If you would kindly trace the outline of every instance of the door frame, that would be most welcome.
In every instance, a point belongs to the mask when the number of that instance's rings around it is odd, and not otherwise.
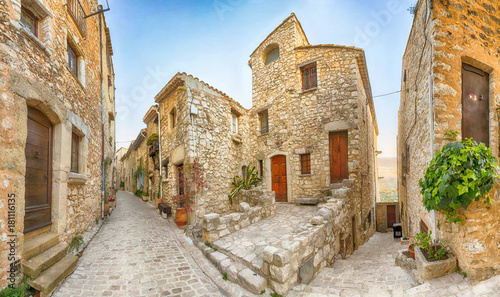
[[[328,131],[327,137],[328,141],[328,154],[329,170],[328,174],[330,182],[330,184],[337,183],[339,182],[337,181],[333,181],[332,178],[332,157],[331,144],[330,146],[331,140],[331,136],[334,134],[345,133],[346,135],[346,143],[347,147],[346,156],[346,163],[347,175],[345,179],[349,179],[350,174],[349,165],[349,130],[337,130],[333,131]]]
[[[276,156],[281,155],[285,156],[286,160],[286,164],[287,186],[287,203],[292,203],[293,199],[292,200],[293,195],[292,190],[292,181],[289,152],[277,151],[266,156],[265,161],[265,165],[264,175],[266,183],[267,190],[272,191],[272,172],[271,174],[272,166],[271,159]]]

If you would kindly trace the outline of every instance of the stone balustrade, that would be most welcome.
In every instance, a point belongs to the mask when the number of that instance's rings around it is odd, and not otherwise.
[[[257,222],[263,219],[273,216],[275,213],[275,192],[264,190],[256,188],[258,189],[245,190],[241,190],[234,199],[233,203],[237,211],[221,217],[220,215],[215,213],[207,214],[203,216],[203,240],[209,243],[211,243],[223,237],[249,225]]]
[[[349,206],[345,201],[338,199],[330,199],[326,204],[322,205],[316,214],[307,225],[302,226],[292,233],[289,234],[264,249],[262,271],[267,277],[269,286],[279,294],[284,294],[298,282],[303,283],[307,283],[315,277],[320,272],[322,268],[333,263],[336,255],[344,251],[344,240],[345,234],[341,234],[341,230],[349,230],[350,225]]]

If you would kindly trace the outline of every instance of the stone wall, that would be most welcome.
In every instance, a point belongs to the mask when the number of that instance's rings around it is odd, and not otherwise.
[[[27,107],[34,107],[46,115],[53,125],[52,158],[52,224],[49,230],[59,234],[62,241],[67,241],[92,226],[101,213],[101,163],[107,157],[114,160],[114,141],[109,141],[109,137],[114,137],[114,76],[111,57],[112,51],[109,38],[104,31],[106,25],[103,14],[87,19],[87,34],[85,39],[62,1],[30,1],[9,0],[0,2],[0,145],[2,152],[0,159],[0,242],[0,288],[6,285],[6,269],[9,265],[7,243],[8,235],[16,235],[16,260],[22,260],[24,236],[25,178],[26,171],[25,150],[27,134]],[[35,10],[39,20],[38,36],[34,35],[20,25],[21,5]],[[80,137],[78,173],[70,172],[72,131]],[[72,44],[79,57],[79,74],[77,78],[67,66],[67,45]],[[16,198],[15,205],[15,226],[11,232],[8,222],[8,196],[14,194]],[[97,0],[80,1],[87,14],[98,10]],[[105,96],[101,102],[101,85],[106,85],[108,90],[102,90]],[[101,119],[101,106],[104,105],[104,128]],[[101,69],[106,78],[104,84],[100,80]],[[99,37],[103,40],[103,49],[99,51]],[[103,69],[99,68],[101,53],[103,58]],[[103,30],[99,36],[99,23],[101,19]],[[112,170],[106,184],[111,186]],[[104,156],[101,151],[103,142],[104,146]]]
[[[352,253],[352,244],[348,244],[349,234],[345,231],[352,228],[350,212],[352,212],[350,204],[346,200],[331,199],[318,211],[316,216],[312,218],[310,223],[304,226],[298,226],[297,230],[287,235],[272,245],[268,246],[264,249],[262,271],[267,277],[269,286],[279,294],[284,294],[298,282],[306,284],[314,278],[320,272],[322,268],[335,262],[335,257],[340,254],[344,256]]]
[[[500,196],[497,183],[489,194],[494,198],[491,206],[487,207],[482,203],[474,202],[464,213],[466,220],[462,225],[448,223],[442,213],[437,213],[435,221],[422,206],[420,190],[418,183],[435,152],[451,141],[444,136],[444,132],[449,129],[458,131],[458,140],[462,140],[462,63],[469,64],[490,74],[490,113],[489,122],[490,146],[493,150],[494,155],[498,157],[498,116],[495,108],[500,103],[500,85],[493,82],[498,81],[499,59],[498,47],[500,28],[498,14],[500,7],[489,1],[435,1],[431,10],[428,2],[420,0],[412,31],[403,63],[403,71],[407,73],[407,83],[403,81],[400,113],[398,153],[402,164],[406,164],[403,160],[405,145],[409,147],[409,172],[405,176],[403,167],[399,167],[400,185],[400,197],[405,235],[412,235],[420,230],[419,225],[421,220],[452,248],[458,260],[460,268],[472,279],[483,279],[497,273],[500,269],[500,225],[497,219],[500,211]],[[413,129],[410,119],[414,113],[417,93],[416,109],[418,114],[422,115]],[[424,52],[421,65],[419,60],[426,35],[428,40]],[[429,10],[428,25],[425,27],[425,18],[426,3]],[[429,101],[429,89],[433,99]]]
[[[225,236],[266,218],[270,217],[275,215],[275,192],[257,189],[253,189],[251,190],[241,190],[233,200],[233,205],[236,210],[237,211],[221,217],[218,213],[212,213],[204,215],[202,227],[203,231],[203,238],[206,242],[211,243]]]

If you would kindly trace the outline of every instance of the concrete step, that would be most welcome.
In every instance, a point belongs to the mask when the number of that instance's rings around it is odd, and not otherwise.
[[[318,198],[296,198],[295,201],[296,204],[303,205],[316,205],[318,204],[320,199]]]
[[[62,242],[48,249],[42,253],[34,257],[27,261],[23,262],[22,267],[22,271],[29,276],[33,278],[38,277],[41,272],[47,269],[54,264],[62,259],[66,255],[68,250],[68,246],[66,243]]]
[[[67,276],[73,272],[77,265],[78,261],[78,257],[73,255],[68,254],[63,258],[59,261],[46,270],[41,273],[37,278],[31,281],[28,281],[29,285],[47,295],[51,293],[57,285],[63,281]]]
[[[58,244],[59,242],[59,238],[58,234],[50,232],[46,232],[48,233],[43,233],[36,236],[27,240],[25,240],[24,245],[23,257],[26,261],[42,253],[48,249]]]

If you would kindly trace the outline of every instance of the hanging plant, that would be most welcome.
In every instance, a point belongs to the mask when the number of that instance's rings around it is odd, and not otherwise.
[[[473,201],[485,200],[487,205],[491,204],[491,199],[488,194],[494,184],[494,179],[500,177],[496,171],[498,167],[496,158],[492,154],[491,148],[487,148],[483,143],[478,144],[470,138],[465,141],[449,143],[433,158],[423,178],[419,182],[422,189],[423,203],[427,210],[445,211],[448,221],[457,223],[461,223],[466,219],[458,214],[458,209],[462,207],[466,210]]]
[[[159,140],[159,135],[156,133],[152,133],[148,138],[146,144],[147,146],[151,146],[154,142]]]

